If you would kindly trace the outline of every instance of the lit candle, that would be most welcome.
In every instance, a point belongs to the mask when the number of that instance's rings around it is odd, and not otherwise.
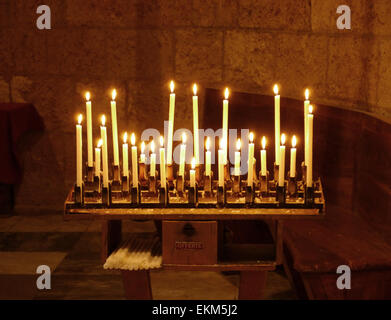
[[[236,145],[237,152],[236,150],[235,153],[235,160],[234,175],[236,176],[240,176],[240,159],[241,155],[240,151],[241,145],[241,141],[242,140],[238,139]]]
[[[184,175],[185,162],[186,152],[186,134],[187,133],[183,132],[182,137],[182,143],[180,147],[180,160],[179,171],[179,175],[183,177]]]
[[[151,142],[151,148],[150,146],[151,151],[150,160],[150,175],[151,177],[155,177],[156,167],[156,161],[155,144],[153,140]]]
[[[196,160],[194,156],[192,159],[191,165],[190,176],[190,187],[194,188],[195,186],[195,172]]]
[[[164,139],[161,135],[160,140],[160,146],[161,144],[160,153],[160,171],[161,187],[165,189],[166,189],[166,177],[165,158],[165,154],[164,143]]]
[[[261,159],[261,174],[262,176],[266,176],[267,172],[267,164],[266,159],[267,161],[266,152],[266,138],[264,135],[262,138],[262,142]]]
[[[111,110],[112,128],[113,143],[113,147],[114,165],[119,166],[119,158],[118,139],[117,116],[116,107],[116,103],[115,99],[117,93],[115,89],[112,92]]]
[[[103,143],[102,146],[102,155],[103,175],[103,186],[107,188],[108,186],[108,159],[107,140],[107,131],[105,126],[105,122],[106,118],[103,114],[101,121],[102,119],[101,132],[101,138]]]
[[[195,83],[193,86],[193,94],[194,92],[193,101],[193,117],[194,145],[194,156],[196,160],[196,164],[198,165],[200,160],[199,157],[199,135],[198,116],[198,101],[197,90],[197,86]]]
[[[127,177],[129,176],[128,163],[128,149],[127,138],[127,134],[125,131],[123,138],[123,144],[122,148],[123,154],[123,176]]]
[[[249,135],[249,140],[248,159],[248,174],[247,185],[252,187],[253,186],[253,182],[254,174],[253,176],[254,164],[254,145],[253,141],[254,137],[254,134],[251,132]]]
[[[223,147],[224,155],[224,164],[228,163],[227,162],[227,158],[228,138],[228,104],[229,90],[227,87],[225,90],[225,98],[223,101],[223,124],[222,131],[223,129],[222,135],[223,133],[222,138],[224,143]]]
[[[279,156],[280,144],[280,98],[278,84],[274,85],[275,103],[275,161],[278,166],[280,158]]]
[[[285,134],[282,134],[281,137],[281,145],[279,148],[280,152],[280,156],[279,175],[279,180],[278,184],[281,188],[282,187],[284,186],[285,174],[285,142],[286,138]]]
[[[141,146],[140,162],[141,163],[145,163],[146,158],[145,151],[145,143],[146,142],[142,141]]]
[[[171,81],[170,84],[170,89],[171,91],[169,103],[169,117],[168,132],[167,153],[167,164],[170,165],[172,164],[172,157],[173,137],[174,120],[175,108],[175,95],[174,90],[175,86],[173,81]]]
[[[87,128],[87,143],[88,159],[87,161],[88,167],[93,167],[93,147],[92,126],[92,108],[90,98],[90,93],[86,91],[86,108]]]
[[[205,174],[206,176],[210,176],[211,174],[211,158],[210,143],[210,139],[211,138],[207,137],[205,145],[206,145],[206,149],[205,164]]]
[[[292,138],[292,146],[290,154],[291,155],[290,160],[290,176],[291,178],[295,178],[296,174],[296,144],[297,142],[295,134]]]
[[[81,113],[78,117],[78,123],[76,126],[76,185],[79,187],[83,186],[82,185],[82,126],[81,124],[83,115]]]
[[[308,109],[310,104],[309,95],[309,89],[306,89],[305,92],[304,111],[304,136],[305,150],[304,154],[305,156],[305,160],[304,162],[306,166],[308,161],[307,159],[307,156],[308,146],[306,142],[307,141],[308,129]]]
[[[103,142],[101,138],[98,142],[97,146],[95,149],[95,176],[99,177],[101,173],[101,149]]]
[[[313,106],[311,105],[309,106],[308,123],[308,154],[308,161],[306,173],[307,175],[306,181],[307,185],[307,187],[312,187],[313,185],[313,174],[312,170],[313,166],[313,122],[314,116],[312,112],[313,112]]]
[[[132,152],[132,181],[133,187],[138,187],[138,165],[137,146],[135,145],[136,141],[135,135],[133,132],[131,136]]]
[[[218,183],[219,187],[223,187],[224,185],[224,167],[225,163],[224,158],[224,144],[223,139],[220,139],[218,154]]]

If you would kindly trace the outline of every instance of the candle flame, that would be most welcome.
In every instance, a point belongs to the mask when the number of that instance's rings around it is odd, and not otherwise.
[[[160,136],[160,146],[163,147],[164,147],[164,140],[163,136]]]
[[[314,110],[313,105],[309,105],[309,110],[308,110],[311,115],[313,112],[313,108]]]
[[[128,136],[126,131],[123,136],[123,141],[125,145],[127,142],[127,138]]]
[[[85,95],[86,101],[90,101],[90,96],[91,98],[90,92],[87,91]]]
[[[295,134],[292,138],[292,147],[295,148],[297,143],[297,140]]]
[[[193,92],[195,97],[197,94],[197,84],[194,83],[193,88]]]
[[[236,149],[239,151],[241,148],[241,141],[242,140],[238,139],[236,145]]]
[[[282,134],[281,137],[281,145],[284,145],[286,140],[286,138],[285,134]]]
[[[273,90],[275,95],[278,95],[279,91],[279,88],[277,84],[275,84]]]
[[[305,99],[308,100],[309,100],[309,91],[308,87],[305,91]]]
[[[79,114],[78,119],[78,124],[80,125],[82,121],[83,117],[83,115],[81,114]]]
[[[193,157],[191,163],[191,168],[194,170],[195,169],[196,161],[195,157]]]
[[[145,143],[146,142],[142,141],[141,146],[141,153],[144,154],[145,150]]]
[[[112,100],[114,101],[116,98],[117,93],[116,89],[113,89],[112,94]]]
[[[186,133],[184,131],[182,134],[182,144],[185,144],[187,139]]]
[[[266,145],[266,138],[264,135],[262,138],[262,148],[265,149]]]
[[[170,83],[170,87],[171,93],[174,93],[174,90],[175,86],[174,81],[171,81]]]
[[[102,115],[101,120],[102,126],[105,126],[106,119],[105,115]]]
[[[253,132],[250,132],[249,137],[250,143],[253,143],[254,137],[254,136]]]
[[[206,150],[209,151],[210,147],[210,139],[211,138],[207,137],[206,142]]]
[[[97,146],[98,148],[102,148],[101,147],[103,144],[103,140],[101,139],[99,139]]]
[[[132,133],[131,136],[131,142],[132,146],[134,146],[136,141],[136,138],[134,133]]]
[[[151,142],[151,152],[154,153],[155,151],[155,144],[153,139]]]
[[[225,100],[228,100],[229,96],[229,91],[228,86],[225,90],[224,96],[225,94]]]

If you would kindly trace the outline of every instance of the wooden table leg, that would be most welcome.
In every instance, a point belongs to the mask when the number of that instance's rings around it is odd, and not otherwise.
[[[152,295],[150,281],[150,276],[149,271],[145,270],[139,271],[127,271],[123,270],[122,275],[125,294],[126,299],[131,300],[152,300]]]
[[[108,220],[102,222],[102,250],[101,255],[102,263],[105,263],[109,255],[120,245],[122,236],[122,220]]]
[[[267,275],[267,271],[243,271],[240,273],[239,300],[257,300],[262,299],[266,282]]]

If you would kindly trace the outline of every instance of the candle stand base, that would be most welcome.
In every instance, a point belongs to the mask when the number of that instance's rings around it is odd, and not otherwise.
[[[306,185],[305,190],[305,205],[308,206],[313,206],[314,204],[314,188],[312,187],[307,187]]]
[[[197,206],[198,200],[198,189],[197,185],[194,187],[189,187],[188,192],[188,198],[189,204],[196,206]]]
[[[277,184],[276,189],[276,200],[279,204],[280,205],[284,205],[286,201],[285,191],[286,193],[285,185],[283,186],[278,186]]]
[[[102,187],[102,203],[104,207],[108,207],[110,206],[112,202],[111,185],[109,182],[108,187]]]
[[[135,205],[139,204],[141,202],[140,185],[134,186],[132,184],[131,193],[131,203]]]
[[[94,176],[94,192],[99,193],[101,192],[101,177],[99,176]]]
[[[224,207],[226,202],[226,196],[225,187],[223,187],[219,186],[217,189],[217,206],[220,207]]]
[[[74,202],[79,205],[84,205],[84,185],[83,182],[81,186],[74,185]]]
[[[306,182],[306,177],[307,167],[303,161],[302,164],[302,180],[304,185]]]
[[[278,183],[279,175],[279,164],[278,166],[275,162],[274,165],[274,174],[273,178],[276,183]]]
[[[234,195],[238,195],[241,191],[241,179],[240,175],[235,175],[234,177],[233,175],[233,180],[232,191]]]
[[[212,175],[210,176],[204,175],[204,182],[203,186],[204,192],[207,197],[211,196],[213,194],[212,183]]]
[[[176,183],[176,189],[179,196],[182,196],[185,190],[184,178],[183,176],[178,174],[177,176]]]
[[[125,195],[129,193],[129,178],[126,176],[122,176],[122,193]]]
[[[155,177],[154,176],[150,176],[149,179],[148,188],[149,192],[153,193],[154,194],[158,193],[157,192],[157,182]]]
[[[246,193],[245,198],[246,206],[251,206],[254,202],[255,197],[254,186],[246,186]]]
[[[168,191],[168,187],[166,184],[166,188],[159,187],[159,202],[161,207],[165,207],[167,206],[169,202]]]
[[[268,180],[269,174],[269,173],[267,170],[266,175],[262,175],[262,173],[260,170],[259,175],[260,178],[259,181],[260,194],[263,198],[264,197],[268,194],[269,190],[269,185],[268,187],[269,182]]]
[[[290,177],[290,173],[288,172],[289,179],[288,180],[288,194],[291,196],[295,196],[297,193],[297,182],[295,177]]]
[[[113,165],[113,179],[111,189],[112,192],[122,192],[121,184],[121,180],[120,171],[119,165]]]

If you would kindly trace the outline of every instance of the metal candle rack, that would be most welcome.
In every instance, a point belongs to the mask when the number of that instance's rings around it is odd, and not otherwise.
[[[252,186],[248,186],[246,176],[233,176],[229,175],[228,165],[226,165],[224,186],[219,186],[218,181],[213,179],[213,172],[207,177],[199,165],[196,169],[196,187],[190,187],[189,181],[183,176],[178,175],[174,176],[174,168],[171,168],[166,184],[162,185],[159,179],[159,172],[155,171],[155,176],[148,176],[146,164],[142,163],[139,167],[139,185],[133,185],[129,176],[120,176],[118,165],[113,167],[113,178],[106,187],[101,184],[102,180],[99,174],[94,176],[93,167],[88,167],[82,186],[74,186],[65,204],[66,209],[82,208],[86,209],[109,208],[256,208],[319,209],[319,213],[324,211],[325,201],[322,186],[320,179],[314,180],[312,186],[308,187],[305,180],[306,174],[306,167],[302,163],[301,172],[301,179],[292,177],[288,174],[283,186],[278,186],[278,166],[274,164],[274,174],[272,179],[268,171],[264,177],[259,171],[259,176],[255,174]]]

